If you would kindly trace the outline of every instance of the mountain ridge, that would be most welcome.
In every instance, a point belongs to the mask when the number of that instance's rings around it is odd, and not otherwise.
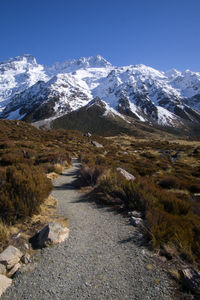
[[[31,55],[28,54],[9,59],[7,61],[0,63],[0,118],[15,119],[21,119],[31,122],[35,122],[41,120],[51,120],[86,106],[91,100],[97,97],[101,98],[115,113],[130,117],[150,124],[154,123],[159,125],[176,127],[185,126],[189,123],[200,124],[200,73],[187,70],[182,72],[175,69],[170,70],[166,72],[157,70],[143,64],[117,67],[112,65],[100,55],[84,58],[67,60],[63,63],[56,63],[50,66],[45,66],[38,64],[35,58]]]

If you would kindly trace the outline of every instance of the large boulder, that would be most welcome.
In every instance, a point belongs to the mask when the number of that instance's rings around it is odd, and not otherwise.
[[[11,284],[12,283],[12,279],[9,279],[9,278],[5,276],[0,274],[0,298],[1,296],[5,291]]]
[[[98,148],[104,148],[102,147],[104,146],[99,143],[95,141],[91,141],[91,144]]]
[[[7,268],[8,269],[10,269],[19,262],[22,256],[23,255],[21,251],[15,247],[11,245],[10,244],[0,255],[0,263],[4,264]]]
[[[45,247],[49,245],[54,245],[65,241],[69,236],[69,229],[66,227],[64,227],[60,224],[55,222],[51,222],[41,230],[32,237],[29,241],[34,249],[37,249]]]
[[[117,170],[126,180],[134,180],[137,178],[134,176],[133,175],[122,168],[118,167]]]

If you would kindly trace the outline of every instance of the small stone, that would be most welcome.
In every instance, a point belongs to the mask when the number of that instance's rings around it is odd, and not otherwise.
[[[23,255],[21,251],[15,247],[10,245],[0,254],[0,263],[6,265],[7,269],[10,269],[19,262],[22,256]]]
[[[143,248],[142,251],[141,251],[144,256],[145,254],[145,257],[147,253],[146,252]]]
[[[153,265],[149,264],[148,264],[144,267],[148,270],[153,270]]]
[[[91,144],[98,148],[104,148],[102,147],[104,146],[99,143],[95,141],[91,141]]]
[[[83,136],[87,137],[91,137],[92,135],[92,134],[88,132],[89,133],[84,133]]]
[[[159,258],[162,262],[166,262],[167,260],[168,259],[164,256],[159,256]]]
[[[131,218],[130,216],[130,221],[131,225],[135,226],[136,227],[144,225],[143,224],[143,220],[141,218],[137,218],[132,216]]]
[[[12,277],[18,270],[21,266],[20,263],[18,263],[8,272],[7,276],[10,277]]]
[[[27,253],[24,255],[23,255],[21,259],[22,263],[27,264],[31,262],[31,256]]]
[[[26,242],[24,245],[25,249],[27,249],[28,251],[29,247],[29,246]]]
[[[0,298],[1,296],[5,291],[11,284],[12,283],[12,279],[9,278],[5,276],[0,274]]]

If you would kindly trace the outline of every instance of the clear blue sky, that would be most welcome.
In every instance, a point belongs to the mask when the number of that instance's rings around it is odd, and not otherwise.
[[[26,53],[34,55],[39,63],[48,65],[57,61],[61,62],[71,58],[77,58],[91,56],[99,54],[115,65],[137,64],[142,63],[162,70],[166,70],[174,67],[181,70],[188,68],[195,71],[200,71],[200,0],[75,0],[0,0],[0,61]]]

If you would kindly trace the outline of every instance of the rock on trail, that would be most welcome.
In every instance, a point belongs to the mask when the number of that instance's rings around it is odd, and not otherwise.
[[[69,218],[70,237],[67,241],[52,248],[45,248],[41,250],[41,258],[30,270],[17,276],[13,281],[12,285],[5,293],[1,299],[16,299],[47,300],[54,299],[73,300],[90,299],[94,300],[111,299],[159,300],[172,299],[173,291],[171,283],[164,270],[157,266],[152,254],[141,245],[140,241],[141,237],[137,230],[129,223],[128,218],[111,211],[108,207],[98,206],[91,201],[85,199],[84,195],[77,191],[73,184],[76,178],[79,165],[75,160],[72,168],[65,171],[66,172],[54,181],[54,189],[52,196],[58,198],[58,211],[60,215]],[[151,268],[145,267],[151,263]]]

